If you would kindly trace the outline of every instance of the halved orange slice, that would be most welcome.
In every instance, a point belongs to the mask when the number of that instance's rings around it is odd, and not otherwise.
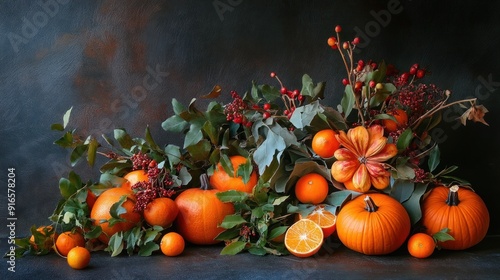
[[[322,228],[323,232],[325,238],[328,237],[335,232],[336,228],[336,215],[327,210],[322,206],[317,206],[306,218],[311,220],[315,222]]]
[[[285,246],[291,254],[295,256],[304,258],[309,257],[317,253],[320,249],[322,245],[324,240],[324,236],[323,231],[319,225],[313,221],[309,219],[301,219],[296,222],[290,226],[286,233],[284,242]]]

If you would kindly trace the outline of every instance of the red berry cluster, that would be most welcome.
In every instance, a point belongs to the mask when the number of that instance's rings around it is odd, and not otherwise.
[[[420,79],[424,78],[427,73],[428,75],[428,71],[424,68],[420,68],[419,64],[415,62],[410,68],[408,72],[404,72],[400,75],[398,76],[396,75],[393,82],[395,86],[399,88],[412,83],[415,79]],[[390,76],[388,72],[387,76]]]
[[[146,170],[148,167],[151,161],[151,159],[145,154],[141,152],[137,152],[139,153],[136,153],[131,156],[131,160],[133,165],[133,170],[137,170],[141,169]]]
[[[173,179],[169,171],[165,168],[159,168],[157,162],[154,160],[150,159],[148,155],[140,152],[138,152],[131,157],[133,162],[134,170],[141,169],[147,171],[148,181],[139,182],[133,185],[132,188],[136,193],[136,202],[134,207],[134,211],[139,212],[143,211],[151,201],[159,197],[170,197],[176,193],[173,189],[174,183]]]
[[[241,235],[244,239],[249,240],[251,236],[252,237],[256,236],[256,235],[255,231],[246,225],[243,225],[240,229],[240,237]]]
[[[388,106],[395,106],[396,104],[400,104],[406,108],[408,108],[407,112],[410,112],[409,117],[409,123],[411,123],[424,114],[429,110],[437,105],[443,99],[445,95],[445,91],[439,88],[433,84],[420,84],[416,85],[410,84],[399,89],[396,94],[392,96]]]
[[[241,124],[248,127],[252,127],[252,122],[247,119],[245,115],[244,116],[245,111],[249,109],[249,107],[241,97],[236,91],[231,91],[232,103],[226,104],[224,108],[224,112],[228,121],[233,121],[234,123]]]
[[[299,106],[303,103],[305,98],[304,97],[298,89],[290,90],[285,87],[279,78],[276,74],[276,73],[273,72],[269,75],[273,78],[276,78],[278,82],[279,82],[281,87],[280,90],[281,96],[286,108],[284,109],[283,114],[283,115],[289,119],[290,119],[297,106]],[[290,128],[293,130],[293,127]]]

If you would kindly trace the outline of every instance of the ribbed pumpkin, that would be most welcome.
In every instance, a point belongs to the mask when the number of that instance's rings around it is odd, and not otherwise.
[[[449,188],[444,186],[437,186],[431,190],[429,194],[424,199],[422,205],[422,224],[426,229],[427,233],[431,235],[445,228],[449,229],[449,233],[455,240],[438,243],[442,248],[453,250],[461,250],[469,248],[480,242],[487,234],[490,219],[488,210],[483,200],[472,190],[455,186]]]
[[[235,210],[233,204],[229,203],[224,203],[217,198],[216,193],[220,191],[213,189],[208,189],[208,178],[205,174],[201,176],[201,188],[191,188],[184,191],[175,199],[179,211],[176,220],[177,231],[188,241],[194,244],[203,245],[214,244],[220,242],[214,238],[225,229],[219,227],[226,215],[233,214]]]
[[[380,193],[370,193],[370,194],[358,196],[343,207],[337,217],[337,229],[338,237],[344,245],[352,250],[368,255],[383,255],[391,253],[398,249],[405,241],[409,234],[411,225],[410,218],[404,207],[396,200],[388,195]]]

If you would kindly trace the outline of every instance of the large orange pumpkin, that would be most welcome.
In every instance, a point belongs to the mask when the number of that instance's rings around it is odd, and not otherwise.
[[[247,162],[247,158],[239,155],[236,155],[229,158],[233,167],[234,173],[230,175],[224,169],[219,162],[213,174],[210,178],[210,183],[212,187],[218,190],[222,191],[231,190],[235,190],[250,193],[252,192],[254,187],[257,183],[258,179],[257,173],[254,171],[251,173],[250,178],[246,184],[243,180],[242,176],[237,176],[237,173],[239,166],[244,164]]]
[[[482,199],[472,190],[455,186],[449,188],[444,186],[439,186],[432,189],[422,202],[422,224],[426,229],[427,233],[431,235],[445,228],[449,229],[449,234],[455,239],[448,241],[438,243],[442,248],[453,250],[462,250],[473,246],[480,242],[487,234],[490,219],[488,210]]]
[[[176,220],[177,231],[188,241],[194,244],[203,245],[214,244],[221,241],[214,239],[220,233],[225,229],[219,227],[226,215],[234,214],[234,205],[230,203],[224,203],[217,198],[216,194],[220,190],[208,189],[208,179],[206,175],[201,175],[201,188],[191,188],[186,190],[179,194],[175,200],[179,211]]]
[[[410,219],[404,207],[396,200],[388,195],[380,193],[369,193],[371,194],[358,196],[343,207],[337,217],[337,229],[338,237],[345,246],[355,251],[368,255],[382,255],[391,253],[399,248],[405,241],[409,234],[411,225]]]
[[[117,232],[130,230],[141,221],[141,215],[133,210],[135,203],[135,197],[131,192],[125,188],[118,187],[109,189],[103,192],[95,201],[90,214],[90,218],[94,220],[94,225],[102,227],[102,233],[98,239],[102,242],[107,244],[111,236]],[[120,215],[120,217],[127,221],[117,223],[110,227],[108,220],[112,218],[110,211],[111,207],[124,196],[128,196],[121,206],[125,208],[126,212]]]

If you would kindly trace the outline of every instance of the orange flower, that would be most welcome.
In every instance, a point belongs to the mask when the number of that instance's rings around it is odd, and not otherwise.
[[[382,126],[378,125],[374,125],[368,128],[360,126],[351,129],[346,133],[340,130],[337,139],[344,148],[337,149],[334,155],[337,160],[332,164],[331,173],[334,179],[345,184],[347,189],[363,192],[367,192],[372,185],[378,189],[385,189],[389,184],[390,172],[386,170],[386,165],[383,163],[396,155],[398,151],[396,145],[391,143],[387,143],[387,139],[384,135],[384,130]]]

